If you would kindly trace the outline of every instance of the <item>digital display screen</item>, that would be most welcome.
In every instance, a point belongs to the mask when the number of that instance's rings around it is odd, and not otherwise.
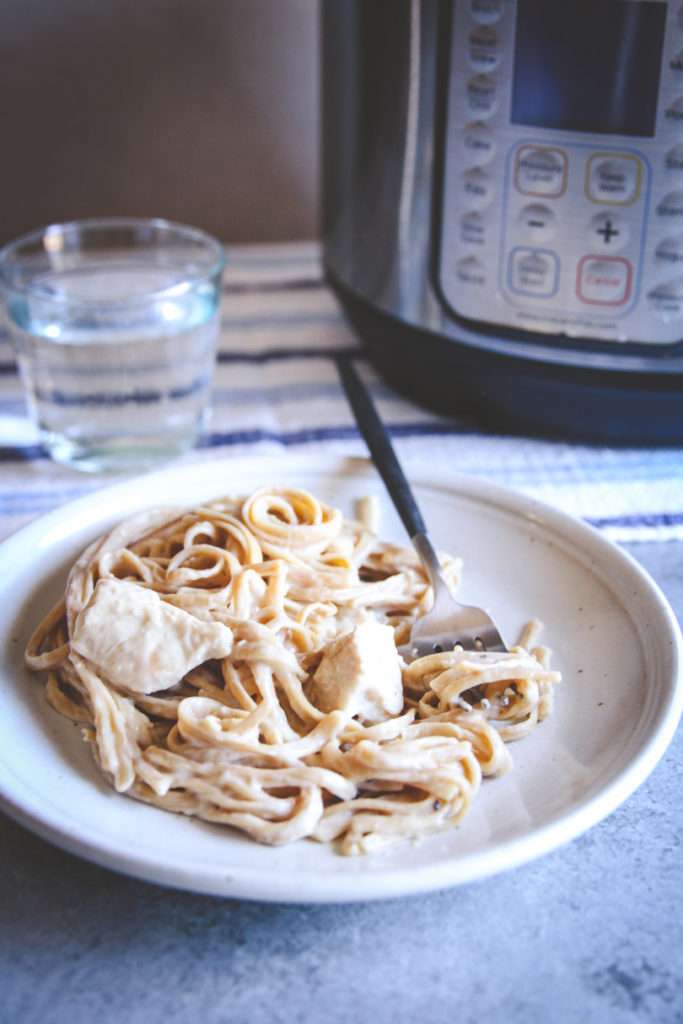
[[[557,3],[546,0],[518,0],[511,119],[516,124],[582,132],[631,136],[654,136],[656,112],[667,4],[658,0],[570,0]]]

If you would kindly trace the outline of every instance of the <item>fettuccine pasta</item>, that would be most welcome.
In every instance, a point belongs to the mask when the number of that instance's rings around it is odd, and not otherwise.
[[[538,623],[531,623],[510,653],[446,651],[405,663],[396,649],[408,640],[412,622],[430,608],[432,591],[415,552],[381,540],[362,522],[350,520],[306,491],[286,487],[261,489],[245,498],[222,498],[188,510],[158,509],[128,519],[89,546],[70,570],[63,598],[38,626],[26,649],[28,667],[47,673],[46,698],[59,713],[77,723],[106,779],[120,792],[160,808],[240,829],[261,843],[282,844],[306,837],[336,844],[343,854],[359,854],[460,823],[475,797],[483,776],[499,776],[511,766],[506,744],[529,733],[549,714],[558,673],[549,668],[549,650],[537,644]],[[453,592],[458,587],[461,561],[442,554],[443,572]],[[375,514],[366,502],[365,521]]]

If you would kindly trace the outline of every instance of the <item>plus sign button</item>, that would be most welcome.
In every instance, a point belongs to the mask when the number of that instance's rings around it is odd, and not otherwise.
[[[589,238],[591,248],[596,251],[607,252],[616,252],[627,244],[629,237],[629,227],[622,217],[610,212],[602,212],[592,218],[589,227]]]

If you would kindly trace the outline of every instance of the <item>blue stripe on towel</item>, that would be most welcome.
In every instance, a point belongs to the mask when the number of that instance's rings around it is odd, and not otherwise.
[[[203,448],[231,447],[242,444],[254,444],[262,442],[273,442],[288,447],[293,445],[352,439],[359,439],[359,434],[355,425],[347,426],[319,427],[305,428],[288,432],[269,431],[256,428],[211,433],[201,438],[198,447]],[[470,432],[468,427],[452,424],[403,423],[403,424],[388,425],[391,435],[396,438],[431,436],[452,436]],[[0,447],[0,462],[30,461],[48,457],[46,452],[39,444],[26,446]]]
[[[354,440],[360,437],[357,427],[353,425],[310,427],[288,432],[274,432],[258,429],[249,429],[238,431],[212,433],[200,440],[200,447],[208,448],[269,441],[288,446],[326,441]],[[431,436],[449,436],[467,433],[469,428],[457,424],[445,423],[407,423],[403,424],[386,425],[393,438]]]
[[[285,313],[236,317],[222,316],[221,321],[221,329],[226,330],[244,329],[253,330],[265,327],[322,326],[346,326],[345,321],[341,312],[329,312],[325,313],[306,312],[302,313]]]
[[[0,463],[23,462],[33,461],[49,457],[45,449],[40,445],[27,445],[23,446],[0,446]]]
[[[242,363],[261,364],[271,362],[299,360],[326,359],[334,361],[335,357],[355,354],[360,355],[360,351],[357,346],[347,345],[334,347],[296,348],[268,349],[261,352],[257,352],[241,350],[224,352],[219,351],[216,356],[218,364]],[[17,374],[17,367],[14,362],[0,363],[0,375]],[[92,373],[97,373],[96,367]]]
[[[232,281],[223,282],[222,293],[227,294],[258,293],[263,294],[268,293],[317,290],[327,289],[327,285],[322,277],[279,279],[273,280]]]
[[[61,505],[98,489],[98,485],[89,486],[85,485],[80,488],[64,488],[54,491],[39,491],[20,493],[0,493],[0,516],[36,515]],[[641,529],[651,530],[659,528],[673,528],[683,526],[683,511],[628,515],[618,515],[602,517],[585,517],[585,521],[599,530],[614,529]]]
[[[280,361],[322,359],[334,360],[337,356],[354,355],[360,355],[359,347],[346,345],[342,347],[293,348],[269,349],[261,352],[237,351],[219,351],[217,355],[218,364],[241,363],[252,363],[257,364]]]
[[[612,527],[636,528],[640,527],[649,528],[678,526],[683,525],[683,512],[666,512],[662,513],[652,513],[632,515],[620,515],[608,517],[586,517],[586,521],[591,525],[600,530]]]

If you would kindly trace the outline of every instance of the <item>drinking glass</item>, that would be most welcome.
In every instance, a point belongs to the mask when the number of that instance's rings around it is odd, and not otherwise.
[[[132,470],[184,452],[195,444],[207,417],[219,322],[220,281],[225,258],[220,243],[202,231],[158,219],[122,219],[116,218],[54,224],[17,239],[0,251],[0,279],[11,335],[31,414],[37,423],[44,446],[55,460],[85,471]]]

